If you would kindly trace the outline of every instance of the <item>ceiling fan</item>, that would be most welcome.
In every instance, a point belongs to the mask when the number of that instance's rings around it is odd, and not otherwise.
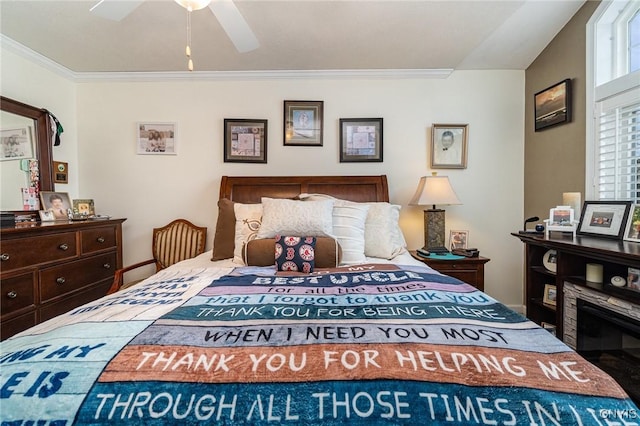
[[[174,0],[179,4],[188,10],[198,10],[208,6],[213,13],[236,48],[241,54],[255,49],[259,46],[259,42],[251,29],[232,0]],[[94,14],[111,20],[120,21],[136,9],[145,0],[130,0],[126,1],[118,0],[101,0],[89,10]]]

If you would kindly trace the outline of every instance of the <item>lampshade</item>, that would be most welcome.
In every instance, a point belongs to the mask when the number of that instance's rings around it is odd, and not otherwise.
[[[199,10],[207,6],[211,3],[211,0],[176,0],[174,1],[183,7],[188,10],[194,11]]]
[[[444,247],[445,241],[445,212],[441,209],[436,209],[436,204],[441,205],[454,205],[461,204],[449,181],[448,177],[444,176],[437,176],[435,172],[431,176],[425,176],[421,177],[419,184],[414,195],[409,204],[421,206],[430,204],[432,208],[424,210],[424,221],[425,243],[423,250],[436,253],[443,253],[449,251]]]
[[[462,204],[458,198],[450,183],[448,177],[444,176],[437,176],[435,173],[431,176],[425,176],[421,177],[415,193],[409,204],[421,206],[424,205],[433,205],[435,210],[435,205],[457,205]]]

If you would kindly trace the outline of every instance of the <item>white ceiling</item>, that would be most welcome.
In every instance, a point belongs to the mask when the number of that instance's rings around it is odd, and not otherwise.
[[[192,49],[196,71],[339,70],[516,69],[526,69],[529,65],[582,5],[585,0],[504,0],[494,1],[358,0],[312,1],[234,0],[237,7],[261,43],[258,49],[239,54],[209,8],[192,13]],[[98,0],[58,1],[0,0],[0,31],[3,41],[28,48],[75,73],[108,72],[186,72],[187,61],[185,54],[187,11],[172,0],[146,0],[119,23],[100,17],[88,11]]]

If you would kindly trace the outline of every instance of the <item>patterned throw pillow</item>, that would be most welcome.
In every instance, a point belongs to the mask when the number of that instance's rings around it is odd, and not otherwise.
[[[291,271],[308,273],[313,272],[315,261],[315,253],[316,237],[276,236],[275,247],[275,261],[278,271]]]

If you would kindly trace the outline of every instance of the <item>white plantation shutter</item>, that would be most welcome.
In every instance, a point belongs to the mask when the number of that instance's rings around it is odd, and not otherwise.
[[[596,125],[595,180],[595,187],[597,199],[602,200],[630,200],[640,204],[640,89],[636,88],[631,90],[615,95],[596,103]]]

